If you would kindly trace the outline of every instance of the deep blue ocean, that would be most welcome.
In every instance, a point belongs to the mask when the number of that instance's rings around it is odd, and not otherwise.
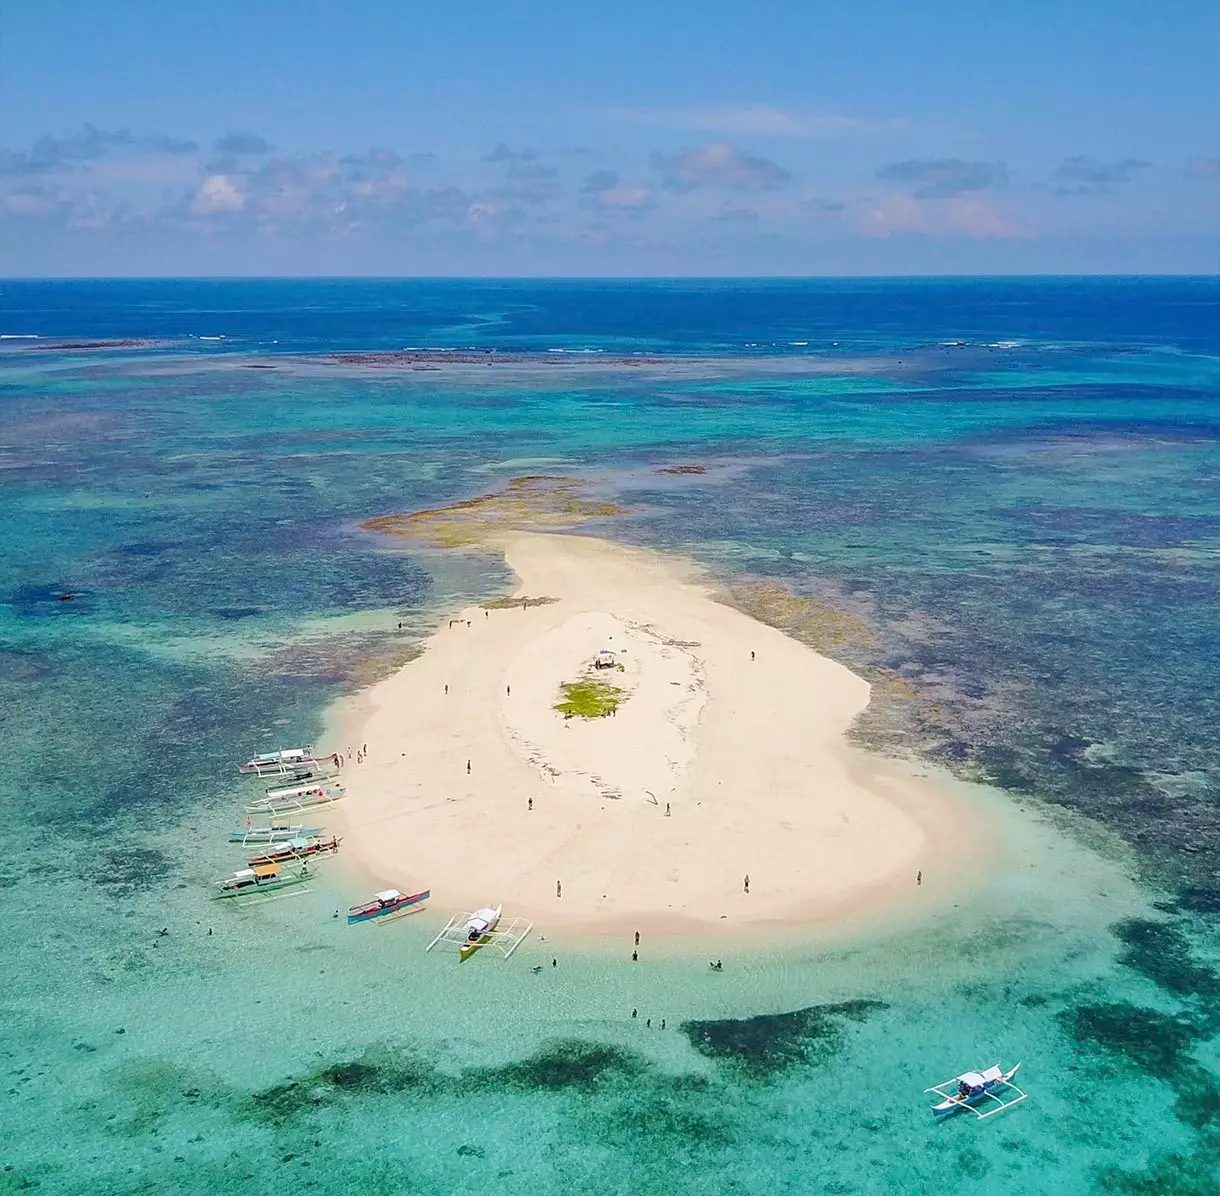
[[[1215,1193],[1220,1187],[1220,286],[1215,277],[651,282],[315,280],[0,282],[0,803],[8,832],[0,843],[0,1194],[544,1192],[933,1192],[985,1182],[1023,1193]],[[445,609],[504,592],[511,583],[497,558],[396,547],[358,527],[369,516],[437,507],[538,472],[572,477],[628,512],[580,530],[695,557],[740,593],[771,582],[866,631],[816,645],[873,679],[878,701],[854,733],[867,747],[926,758],[994,804],[1029,841],[1030,869],[924,930],[784,952],[731,947],[742,966],[715,992],[679,958],[643,975],[630,995],[596,954],[536,979],[528,951],[502,969],[442,974],[409,926],[392,937],[340,935],[327,916],[343,895],[330,892],[209,925],[208,882],[233,867],[224,839],[243,793],[232,766],[263,745],[317,735],[329,702],[391,667]],[[994,1121],[932,1126],[920,1090],[956,1068],[1023,1057],[1031,1100]],[[678,1028],[642,1041],[619,1011],[648,1000]]]

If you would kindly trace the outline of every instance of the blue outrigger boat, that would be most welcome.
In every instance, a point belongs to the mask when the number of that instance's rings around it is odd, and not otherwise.
[[[934,1116],[939,1119],[967,1110],[980,1119],[991,1117],[1027,1099],[1028,1094],[1011,1082],[1021,1065],[1017,1064],[1007,1072],[1002,1071],[998,1064],[981,1071],[967,1072],[925,1090],[925,1093],[934,1093],[943,1099],[931,1108]]]
[[[370,920],[407,911],[430,898],[430,890],[425,890],[411,894],[403,894],[393,888],[375,893],[372,900],[350,908],[347,919],[349,924]]]

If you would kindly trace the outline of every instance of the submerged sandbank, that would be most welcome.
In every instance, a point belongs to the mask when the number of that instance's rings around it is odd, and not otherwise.
[[[443,910],[496,902],[558,930],[685,932],[825,922],[908,904],[922,872],[930,899],[970,871],[988,838],[979,818],[953,794],[845,743],[844,732],[869,701],[869,685],[849,670],[720,601],[693,564],[587,537],[514,533],[500,545],[521,582],[516,594],[549,602],[464,610],[446,620],[426,642],[422,656],[343,705],[338,720],[343,747],[369,750],[346,770],[345,858],[373,883],[428,887]],[[623,692],[612,716],[568,719],[555,709],[564,683],[595,675]],[[615,667],[595,672],[590,663],[603,648],[615,652]]]

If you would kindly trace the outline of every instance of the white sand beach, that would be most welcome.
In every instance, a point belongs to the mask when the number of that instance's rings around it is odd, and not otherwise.
[[[658,554],[581,536],[515,533],[501,547],[521,582],[517,595],[556,600],[523,608],[465,610],[440,624],[419,658],[343,705],[333,723],[352,759],[345,769],[346,801],[328,820],[344,837],[344,859],[373,885],[431,887],[434,905],[446,910],[498,902],[549,927],[613,934],[640,931],[685,933],[822,922],[933,897],[961,876],[983,835],[976,815],[908,767],[873,757],[846,744],[843,733],[869,700],[869,686],[851,671],[719,601],[694,566]],[[619,665],[601,674],[626,694],[614,715],[589,720],[557,713],[561,684],[579,679],[602,648],[614,651]]]

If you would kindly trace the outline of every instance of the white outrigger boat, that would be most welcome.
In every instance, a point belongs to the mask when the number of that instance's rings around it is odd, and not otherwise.
[[[507,960],[532,930],[533,924],[518,916],[505,923],[502,918],[502,904],[494,908],[484,907],[471,912],[461,912],[454,914],[444,928],[429,944],[425,950],[429,951],[440,942],[457,945],[460,959],[465,960],[483,946],[491,945],[499,949]]]
[[[310,827],[297,824],[290,825],[281,823],[263,827],[254,827],[248,819],[245,829],[229,832],[229,842],[245,845],[251,845],[275,843],[291,840],[298,838],[319,836],[326,828],[322,826]]]
[[[341,759],[338,753],[332,753],[319,758],[315,754],[313,745],[300,748],[288,748],[261,754],[238,766],[243,774],[262,776],[277,775],[289,775],[305,777],[317,775],[318,771],[328,766],[337,771],[341,765]]]
[[[344,797],[345,789],[341,785],[312,782],[311,783],[268,790],[266,796],[245,807],[247,814],[261,814],[273,817],[277,815],[293,813],[333,804]]]
[[[998,1064],[981,1071],[967,1072],[924,1090],[925,1094],[934,1093],[943,1099],[931,1108],[934,1116],[941,1118],[967,1109],[980,1119],[991,1117],[1027,1099],[1028,1094],[1011,1082],[1022,1064],[1018,1063],[1005,1073]],[[983,1102],[988,1102],[983,1108],[975,1107]]]

